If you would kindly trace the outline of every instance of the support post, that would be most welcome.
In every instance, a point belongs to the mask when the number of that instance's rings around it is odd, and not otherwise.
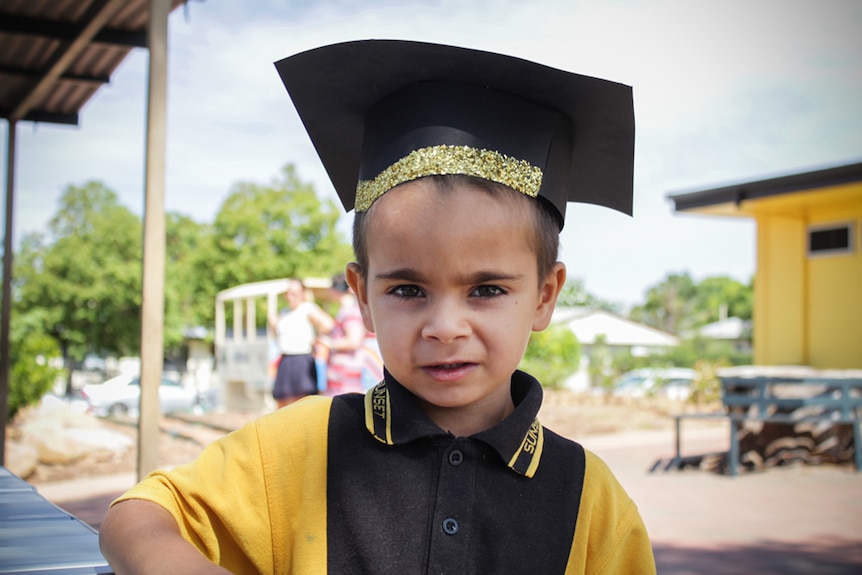
[[[141,395],[139,421],[137,475],[139,480],[158,467],[158,445],[160,408],[158,391],[162,376],[164,353],[163,349],[165,254],[165,221],[164,198],[166,142],[167,48],[167,28],[171,0],[150,0],[150,15],[148,27],[149,68],[145,176],[145,201],[143,251],[141,345]]]
[[[730,419],[730,434],[729,459],[729,472],[730,476],[734,477],[738,475],[739,452],[738,435],[740,423],[732,417]]]
[[[13,253],[13,234],[15,179],[16,136],[17,124],[16,120],[10,118],[8,125],[5,218],[5,229],[3,259],[2,298],[0,305],[0,431],[0,465],[5,465],[5,433],[7,421],[10,365],[10,350],[11,302],[12,297],[11,292]]]
[[[859,411],[859,407],[857,406],[853,408],[854,419],[852,423],[854,431],[854,461],[857,472],[862,472],[862,421],[860,421]]]

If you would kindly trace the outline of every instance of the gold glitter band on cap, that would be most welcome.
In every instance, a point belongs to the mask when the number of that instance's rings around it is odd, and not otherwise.
[[[356,192],[355,211],[360,212],[368,210],[374,202],[387,191],[400,184],[422,177],[436,175],[466,175],[489,180],[509,187],[530,197],[536,197],[541,187],[543,174],[541,168],[535,167],[526,161],[513,158],[495,151],[474,148],[466,146],[440,145],[415,150],[387,168],[371,181],[359,181]]]

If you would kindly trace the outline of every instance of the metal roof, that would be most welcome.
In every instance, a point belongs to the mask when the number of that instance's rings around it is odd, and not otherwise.
[[[147,48],[147,29],[151,0],[3,0],[0,4],[0,117],[10,120],[22,120],[68,124],[77,124],[80,110],[103,84],[108,84],[111,75],[133,48]],[[187,0],[171,0],[172,10]]]
[[[669,199],[675,203],[675,211],[685,211],[723,204],[739,205],[744,201],[803,192],[862,181],[862,162],[840,166],[736,184],[722,187],[668,195]]]

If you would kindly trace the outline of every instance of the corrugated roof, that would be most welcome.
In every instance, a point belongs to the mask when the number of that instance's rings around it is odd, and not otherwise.
[[[598,336],[604,336],[606,345],[615,346],[670,347],[679,345],[679,338],[673,335],[640,323],[629,320],[603,310],[575,307],[556,307],[552,316],[552,324],[565,325],[574,333],[581,344],[588,345],[595,345]]]
[[[671,194],[667,197],[674,202],[676,212],[693,210],[720,204],[729,204],[738,205],[745,201],[803,192],[862,181],[862,162],[798,173],[715,188]]]
[[[77,124],[80,110],[102,85],[109,83],[111,75],[133,48],[146,48],[150,0],[3,0],[0,4],[0,118],[70,124]],[[172,11],[187,0],[171,0]]]

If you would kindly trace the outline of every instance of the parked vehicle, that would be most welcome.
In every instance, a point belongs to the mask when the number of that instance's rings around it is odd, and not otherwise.
[[[687,368],[642,368],[625,373],[617,381],[614,388],[614,394],[619,396],[636,397],[653,397],[658,396],[678,400],[686,400],[691,392],[691,386],[697,377],[697,371]]]
[[[101,417],[111,416],[134,415],[139,414],[140,394],[140,376],[121,375],[108,380],[100,384],[85,385],[82,389],[82,395],[88,404],[88,412]],[[196,390],[182,385],[179,381],[166,377],[162,377],[159,393],[161,413],[168,413],[192,410],[201,403],[199,395]]]

